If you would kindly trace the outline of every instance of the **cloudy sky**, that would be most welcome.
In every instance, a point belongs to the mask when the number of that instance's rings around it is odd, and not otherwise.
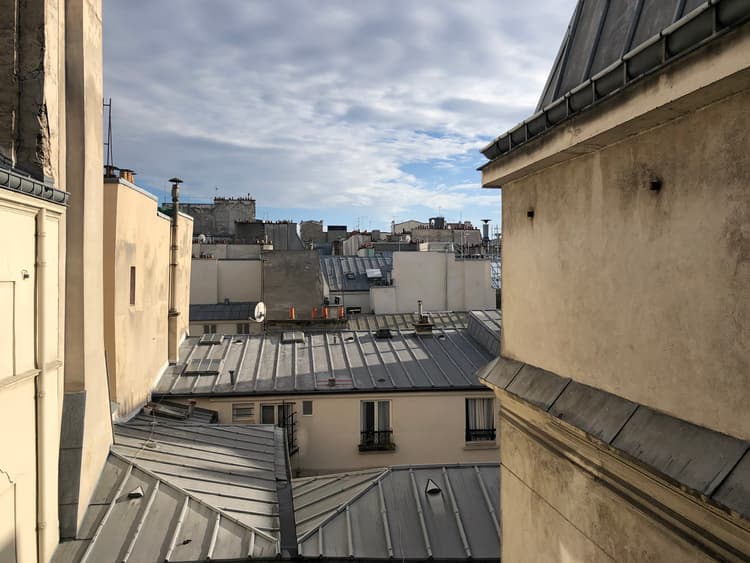
[[[204,202],[215,196],[252,195],[257,201],[259,219],[315,219],[362,228],[388,228],[391,220],[422,219],[442,213],[450,220],[500,219],[499,193],[479,188],[480,176],[474,169],[484,161],[477,149],[533,112],[576,0],[223,0],[104,0],[104,30],[105,98],[112,98],[115,165],[136,169],[138,183],[163,198],[167,179],[177,174],[185,180],[185,199]]]

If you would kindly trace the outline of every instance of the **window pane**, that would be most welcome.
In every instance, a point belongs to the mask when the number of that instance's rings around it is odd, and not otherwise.
[[[363,401],[361,404],[361,431],[371,431],[375,430],[375,405],[373,401]]]
[[[390,430],[389,401],[378,401],[378,430]]]
[[[303,401],[302,412],[303,415],[309,416],[313,414],[313,402],[310,400],[305,400],[307,401]]]
[[[275,410],[273,405],[262,405],[261,408],[261,424],[275,424],[274,413],[275,415]]]

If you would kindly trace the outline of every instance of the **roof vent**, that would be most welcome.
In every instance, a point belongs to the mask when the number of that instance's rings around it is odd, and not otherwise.
[[[353,272],[348,272],[347,274],[346,272],[346,278],[349,280],[353,280],[357,278]]]
[[[425,493],[428,495],[436,495],[442,492],[440,488],[432,479],[428,479],[425,489]]]
[[[144,492],[141,486],[138,486],[137,488],[133,490],[128,493],[128,498],[131,499],[141,498],[144,496]]]
[[[392,334],[390,329],[388,328],[381,328],[377,330],[375,334],[375,338],[380,339],[388,339],[392,338]]]
[[[336,384],[336,378],[334,377],[329,377],[327,381],[328,381],[328,385],[333,388]]]

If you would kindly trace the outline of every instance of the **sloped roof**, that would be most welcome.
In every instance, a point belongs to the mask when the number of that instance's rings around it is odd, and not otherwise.
[[[736,0],[579,0],[537,107],[536,113],[483,148],[481,152],[491,161],[512,151],[603,99],[616,95],[644,76],[657,72],[679,58],[712,41],[750,18],[750,3]]]
[[[368,291],[371,284],[367,276],[367,269],[379,269],[385,278],[386,272],[392,271],[393,261],[391,256],[373,256],[369,257],[351,256],[320,256],[321,271],[330,291],[336,292],[343,291]]]
[[[480,371],[478,377],[492,387],[503,389],[595,437],[701,497],[706,497],[750,520],[750,443],[685,421],[599,389],[582,384],[548,371],[499,356]]]
[[[52,563],[129,561],[143,563],[170,561],[233,561],[260,557],[275,558],[286,543],[294,546],[295,528],[278,515],[293,510],[283,430],[269,425],[220,425],[167,420],[152,409],[150,414],[143,413],[126,423],[115,425],[114,443],[85,516],[78,539],[60,544]]]
[[[464,330],[443,329],[437,328],[430,337],[420,337],[412,331],[391,330],[391,338],[379,338],[374,331],[344,331],[340,332],[218,336],[216,344],[200,345],[198,337],[190,337],[183,342],[180,353],[182,362],[167,368],[154,389],[154,398],[166,396],[245,395],[263,395],[305,393],[376,392],[447,389],[483,389],[474,373],[493,357]],[[201,374],[186,368],[206,359],[213,359],[212,368]]]
[[[417,312],[412,313],[370,314],[347,315],[347,324],[349,329],[360,331],[370,331],[383,328],[407,330],[412,330],[415,323],[419,322],[419,316]],[[469,313],[458,311],[427,312],[432,323],[438,328],[451,329],[462,329],[467,327]]]
[[[303,514],[318,512],[326,516],[299,534],[299,555],[310,557],[347,557],[359,559],[462,560],[468,559],[498,561],[500,557],[500,477],[499,464],[397,466],[378,471],[315,477],[294,482],[297,517],[305,521]],[[299,502],[305,497],[310,502]]]
[[[490,310],[477,310],[469,312],[468,331],[472,338],[478,342],[489,352],[494,355],[499,355],[500,351],[500,342],[502,330],[502,318],[501,311],[497,309]]]

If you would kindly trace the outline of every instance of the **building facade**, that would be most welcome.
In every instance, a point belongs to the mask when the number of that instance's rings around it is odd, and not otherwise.
[[[748,249],[750,158],[746,149],[750,128],[750,10],[747,4],[656,2],[639,3],[580,1],[535,116],[484,148],[483,186],[503,189],[503,357],[482,377],[497,393],[500,407],[502,547],[503,559],[511,561],[671,561],[746,560],[750,555],[750,489],[748,485],[750,418],[743,414],[750,399],[750,273]],[[630,27],[631,34],[607,32]]]

